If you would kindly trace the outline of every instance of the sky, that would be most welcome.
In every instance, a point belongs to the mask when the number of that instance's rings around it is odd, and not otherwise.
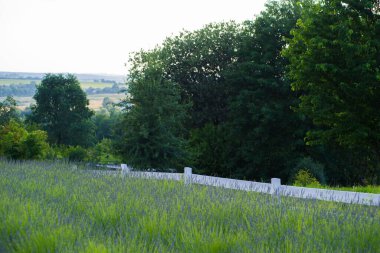
[[[207,23],[234,20],[238,22],[248,19],[252,19],[264,9],[265,0],[147,0],[4,0],[0,0],[0,71],[29,72],[58,72],[114,74],[127,75],[125,64],[128,60],[129,53],[143,49],[148,50],[161,43],[167,37],[178,34],[183,29],[191,31],[202,28]]]

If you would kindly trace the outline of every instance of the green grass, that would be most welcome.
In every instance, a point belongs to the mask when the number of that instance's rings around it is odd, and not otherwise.
[[[0,252],[380,252],[380,208],[291,198],[276,198],[269,195],[196,185],[186,186],[179,182],[160,180],[127,178],[111,175],[100,175],[79,169],[73,165],[62,163],[12,163],[0,160]]]
[[[380,194],[380,186],[376,186],[370,185],[368,186],[362,186],[344,187],[329,187],[321,186],[320,188],[332,190],[349,191],[357,192],[370,193]]]

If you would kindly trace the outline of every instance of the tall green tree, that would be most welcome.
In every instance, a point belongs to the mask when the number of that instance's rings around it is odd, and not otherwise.
[[[353,154],[361,154],[355,158],[359,161],[356,169],[368,178],[380,179],[380,76],[380,27],[379,2],[373,0],[347,1],[335,0],[327,0],[318,2],[305,10],[292,33],[293,37],[289,42],[289,47],[283,52],[290,62],[289,74],[293,81],[292,88],[301,94],[298,110],[311,118],[316,127],[307,132],[306,143],[312,145],[327,144],[339,145]]]
[[[88,146],[92,144],[93,140],[93,125],[90,119],[93,113],[88,107],[89,103],[84,92],[81,88],[79,82],[75,76],[70,74],[65,75],[59,74],[47,74],[42,80],[40,85],[37,86],[37,90],[35,95],[36,105],[32,106],[32,111],[31,120],[41,126],[48,134],[49,142],[53,144],[75,145]]]
[[[295,27],[297,20],[300,16],[302,6],[296,1],[290,0],[270,1],[266,4],[266,9],[253,21],[245,22],[244,31],[241,35],[241,47],[239,48],[237,60],[224,74],[226,85],[230,91],[229,104],[229,116],[227,124],[229,135],[230,157],[230,168],[240,177],[245,177],[258,180],[273,177],[280,177],[286,180],[297,159],[304,154],[302,137],[303,139],[304,124],[301,117],[292,111],[290,107],[297,103],[297,97],[291,92],[290,83],[285,74],[286,66],[288,62],[285,58],[281,56],[281,51],[286,45],[285,38],[289,38],[291,29]]]
[[[130,72],[130,79],[128,83],[128,97],[123,103],[125,110],[125,117],[121,125],[121,129],[122,137],[117,145],[120,154],[126,162],[136,168],[145,169],[151,168],[164,170],[178,166],[185,157],[183,132],[184,128],[184,121],[186,117],[186,106],[180,103],[180,93],[176,84],[162,78],[162,70],[155,60],[151,60],[149,66],[142,72],[138,70]]]
[[[192,31],[183,31],[179,35],[167,38],[162,45],[150,51],[140,51],[132,57],[134,68],[140,69],[142,74],[147,63],[152,61],[152,57],[157,59],[161,62],[162,74],[165,79],[179,85],[181,93],[181,103],[186,103],[191,102],[192,106],[189,109],[190,121],[188,127],[203,127],[206,123],[218,124],[226,119],[226,108],[227,96],[223,81],[222,71],[230,64],[236,60],[236,53],[238,44],[240,25],[234,22],[227,22],[225,23],[215,23],[209,24],[198,30]]]

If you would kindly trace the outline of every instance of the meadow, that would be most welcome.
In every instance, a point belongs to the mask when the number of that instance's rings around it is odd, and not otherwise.
[[[0,252],[380,252],[380,207],[354,205],[283,197],[279,198],[264,194],[195,185],[185,185],[181,182],[123,177],[116,175],[104,175],[84,169],[75,165],[61,162],[8,162],[0,159]]]

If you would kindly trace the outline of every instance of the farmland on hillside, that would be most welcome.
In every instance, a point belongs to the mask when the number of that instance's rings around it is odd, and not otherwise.
[[[114,103],[117,103],[121,101],[125,96],[125,94],[96,94],[94,95],[88,95],[87,98],[89,101],[89,105],[90,109],[97,110],[101,108],[102,106],[103,99],[106,97],[110,98]],[[31,97],[14,97],[18,104],[18,108],[22,110],[23,110],[28,107],[32,104],[35,103],[34,99]],[[5,97],[0,97],[0,101],[4,101]]]
[[[7,86],[11,85],[30,84],[34,84],[32,83],[39,84],[40,82],[40,80],[30,79],[0,79],[0,85]],[[93,88],[101,88],[112,87],[113,83],[109,82],[104,82],[84,81],[80,81],[80,84],[82,89]]]
[[[195,185],[187,186],[180,182],[148,179],[124,178],[117,175],[104,175],[84,170],[73,164],[44,162],[12,162],[0,161],[0,243],[0,251],[13,252],[378,252],[380,245],[380,208],[291,198],[274,198],[269,195]]]

